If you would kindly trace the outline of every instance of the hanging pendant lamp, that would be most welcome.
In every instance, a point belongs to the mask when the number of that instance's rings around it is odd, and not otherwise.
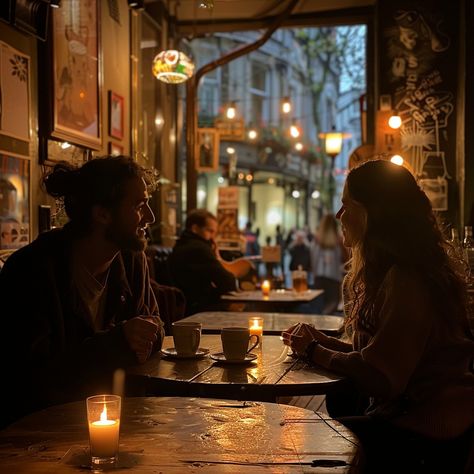
[[[153,59],[152,69],[153,75],[160,81],[171,84],[177,84],[185,82],[187,80],[193,75],[195,66],[191,59],[187,55],[180,51],[176,50],[163,50]]]

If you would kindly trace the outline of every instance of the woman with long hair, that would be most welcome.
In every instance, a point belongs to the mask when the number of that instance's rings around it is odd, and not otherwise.
[[[440,443],[461,449],[455,459],[437,459],[438,467],[445,461],[455,473],[455,464],[463,465],[474,420],[474,377],[473,370],[474,342],[467,323],[465,283],[447,253],[447,244],[440,231],[429,200],[408,170],[386,161],[376,160],[367,162],[349,173],[343,193],[342,206],[337,216],[341,221],[345,246],[351,248],[352,256],[343,287],[344,307],[347,319],[347,328],[352,337],[352,344],[327,336],[307,325],[292,327],[282,335],[297,355],[323,367],[346,375],[359,392],[369,397],[370,403],[361,417],[339,417],[360,439],[367,455],[369,472],[396,472],[408,446],[437,447]],[[432,472],[410,466],[416,470],[402,472]],[[359,414],[355,412],[338,410],[345,415]],[[429,452],[443,453],[441,448]],[[414,440],[411,446],[406,440]]]

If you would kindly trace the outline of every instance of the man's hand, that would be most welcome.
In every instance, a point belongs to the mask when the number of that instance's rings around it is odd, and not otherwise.
[[[142,363],[146,361],[151,354],[153,345],[157,340],[160,329],[160,326],[154,318],[142,316],[138,316],[125,322],[123,326],[125,337],[130,347],[135,353],[139,362]]]

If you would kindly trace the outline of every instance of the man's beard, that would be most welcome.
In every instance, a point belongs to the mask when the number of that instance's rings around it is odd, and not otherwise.
[[[105,235],[106,239],[114,244],[121,250],[140,251],[144,251],[147,245],[147,242],[145,236],[142,238],[137,234],[133,235],[129,233],[126,234],[124,231],[117,226],[112,223],[106,230]]]

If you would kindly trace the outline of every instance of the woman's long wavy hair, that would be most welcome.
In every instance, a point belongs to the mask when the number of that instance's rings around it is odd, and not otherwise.
[[[420,188],[411,173],[403,167],[381,160],[367,162],[354,169],[348,174],[346,185],[350,198],[361,204],[367,213],[366,227],[363,239],[352,248],[353,254],[350,264],[349,278],[349,288],[353,296],[353,309],[346,324],[361,323],[370,330],[377,326],[377,316],[374,309],[377,294],[384,278],[391,267],[395,265],[411,270],[422,276],[434,300],[434,307],[439,309],[439,314],[449,322],[467,325],[466,312],[466,290],[464,281],[455,269],[455,265],[447,253],[448,245],[441,232],[428,197]]]

